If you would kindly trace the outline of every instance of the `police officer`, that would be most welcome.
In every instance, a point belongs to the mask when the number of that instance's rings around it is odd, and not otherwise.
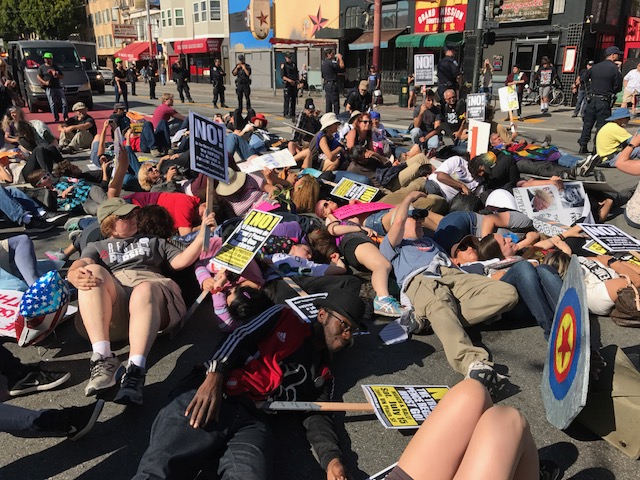
[[[156,94],[156,85],[158,78],[158,72],[155,59],[148,64],[147,70],[149,88],[150,99],[157,99]]]
[[[281,69],[280,71],[284,86],[284,101],[283,116],[286,118],[295,118],[295,111],[299,76],[299,72],[296,63],[292,61],[291,53],[287,52],[285,55],[285,62],[281,65]]]
[[[324,86],[326,102],[326,113],[332,112],[338,114],[340,109],[339,104],[338,72],[342,69],[344,69],[344,62],[341,54],[335,54],[332,49],[328,49],[325,53],[326,57],[322,64],[321,69],[322,77],[324,81]]]
[[[221,66],[221,62],[220,58],[215,58],[214,65],[211,70],[211,79],[213,86],[213,102],[214,108],[218,108],[218,98],[220,98],[221,106],[223,108],[228,108],[225,102],[225,93],[224,95],[225,87],[225,80],[226,74]]]
[[[587,104],[584,112],[582,133],[578,141],[580,148],[579,153],[584,154],[588,153],[588,145],[594,123],[597,131],[606,123],[606,119],[611,115],[611,110],[617,94],[622,89],[623,81],[622,75],[615,62],[623,52],[616,45],[606,48],[605,59],[588,70],[585,75],[585,87],[587,91]]]
[[[457,61],[455,59],[455,50],[453,46],[447,45],[445,48],[445,56],[439,61],[437,66],[438,84],[438,95],[441,102],[443,102],[445,89],[453,89],[456,93],[459,89],[459,79],[461,75]]]
[[[184,68],[178,59],[172,66],[173,78],[177,85],[177,90],[181,101],[183,104],[185,100],[185,96],[190,103],[194,103],[193,99],[191,98],[189,84],[188,86],[189,77],[189,73],[186,68]]]
[[[242,112],[243,106],[243,95],[246,99],[247,112],[251,107],[250,99],[251,69],[250,65],[245,63],[245,58],[242,54],[238,56],[238,62],[232,72],[233,75],[236,76],[236,90],[238,101],[238,106],[239,112]]]

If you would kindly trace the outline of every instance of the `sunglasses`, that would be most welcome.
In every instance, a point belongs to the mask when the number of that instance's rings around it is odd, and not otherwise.
[[[37,182],[36,186],[41,186],[44,182],[48,181],[51,177],[50,174],[46,174]]]
[[[461,251],[463,252],[468,250],[469,249],[475,249],[475,246],[471,243],[465,243],[461,245],[456,249],[456,253]]]
[[[354,333],[359,331],[359,328],[353,326],[349,324],[345,321],[338,317],[332,312],[327,312],[329,313],[329,317],[331,317],[335,318],[339,322],[342,329],[343,333]]]
[[[157,166],[152,166],[148,168],[148,171],[158,171],[158,170]]]
[[[371,120],[361,120],[361,123],[367,124],[371,123]]]

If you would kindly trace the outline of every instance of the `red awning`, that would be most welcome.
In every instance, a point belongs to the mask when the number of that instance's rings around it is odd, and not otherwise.
[[[178,41],[174,41],[174,50],[176,54],[185,54],[208,53],[220,53],[221,49],[222,38],[207,38],[205,39],[194,39]]]
[[[149,42],[135,42],[116,52],[114,56],[122,59],[128,61],[148,60],[150,58],[149,53]]]
[[[293,39],[277,38],[273,37],[268,40],[272,44],[280,44],[296,46],[305,46],[310,45],[316,47],[335,47],[338,43],[325,40],[303,39]]]

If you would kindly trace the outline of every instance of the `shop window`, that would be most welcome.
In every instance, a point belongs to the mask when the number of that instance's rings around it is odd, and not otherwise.
[[[200,19],[199,10],[199,3],[194,3],[193,5],[193,9],[194,23],[199,23]]]
[[[345,12],[345,28],[362,28],[363,22],[363,13],[362,9],[358,6],[353,6],[347,8]]]
[[[184,10],[182,9],[175,9],[174,12],[175,26],[184,26]]]
[[[219,21],[222,19],[221,10],[221,1],[219,0],[210,0],[209,5],[210,21]]]

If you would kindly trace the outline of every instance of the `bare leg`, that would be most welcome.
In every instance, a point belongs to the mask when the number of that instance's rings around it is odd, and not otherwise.
[[[129,305],[130,315],[129,335],[130,349],[130,356],[137,355],[147,356],[159,330],[168,326],[169,318],[165,300],[161,290],[160,286],[151,282],[143,282],[134,288],[131,294]]]
[[[356,247],[355,252],[356,257],[360,263],[372,272],[371,279],[372,287],[378,297],[389,296],[388,285],[388,279],[392,268],[390,263],[380,252],[377,246],[371,243],[365,243]]]
[[[86,269],[91,271],[92,275],[102,280],[101,284],[88,290],[78,290],[78,302],[82,320],[88,335],[89,339],[92,344],[102,341],[110,341],[109,331],[112,314],[112,307],[116,300],[117,295],[114,280],[110,273],[104,267],[94,264],[86,266]]]

